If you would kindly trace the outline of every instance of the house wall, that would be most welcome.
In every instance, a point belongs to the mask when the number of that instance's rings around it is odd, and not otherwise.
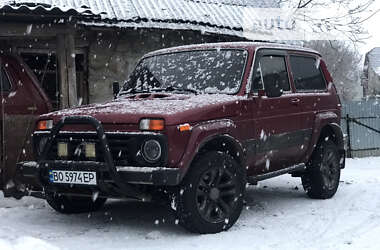
[[[368,95],[379,95],[380,93],[380,76],[374,72],[373,68],[369,67],[368,70]]]
[[[97,31],[90,40],[89,49],[89,57],[88,61],[89,65],[89,95],[90,103],[94,103],[103,102],[112,99],[112,83],[116,81],[122,83],[127,80],[128,76],[132,71],[141,57],[148,52],[163,48],[188,44],[223,41],[233,41],[238,39],[226,36],[217,36],[202,34],[200,32],[190,31],[145,30],[109,31],[105,30],[103,31]]]
[[[68,29],[75,33],[75,44],[76,54],[80,53],[86,57],[85,64],[85,70],[83,78],[79,84],[86,85],[82,87],[86,89],[88,84],[88,93],[84,91],[83,97],[80,103],[97,103],[106,101],[112,99],[112,83],[116,81],[122,84],[127,78],[136,65],[139,59],[146,53],[159,49],[175,46],[200,43],[231,41],[238,41],[242,38],[220,35],[214,35],[188,30],[170,30],[148,29],[128,29],[81,27],[72,27]],[[38,37],[30,36],[9,37],[0,39],[0,50],[10,53],[21,53],[26,51],[45,54],[52,53],[57,53],[58,47],[57,48],[59,30],[50,29],[48,35]],[[78,89],[83,89],[80,85]],[[55,85],[55,82],[49,83]]]

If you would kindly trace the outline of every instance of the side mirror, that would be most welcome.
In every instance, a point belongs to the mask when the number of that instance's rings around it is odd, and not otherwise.
[[[120,87],[119,82],[113,82],[112,89],[113,87],[113,93],[114,99],[116,99],[118,94],[120,90]]]

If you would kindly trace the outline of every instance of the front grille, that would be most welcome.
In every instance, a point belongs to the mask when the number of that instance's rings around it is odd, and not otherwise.
[[[47,156],[47,160],[87,161],[95,161],[104,163],[105,161],[104,151],[100,143],[96,133],[64,133],[60,132],[56,138]],[[115,166],[153,166],[151,164],[145,161],[139,152],[142,144],[147,140],[154,138],[159,141],[163,149],[163,154],[159,162],[155,163],[154,165],[165,165],[167,160],[167,141],[165,136],[160,134],[137,133],[133,134],[125,133],[107,133],[107,139],[113,160]],[[86,143],[95,143],[96,147],[96,159],[86,158],[84,150],[80,150],[80,155],[77,149],[84,145]],[[68,157],[64,158],[58,158],[58,142],[64,142],[68,144]]]

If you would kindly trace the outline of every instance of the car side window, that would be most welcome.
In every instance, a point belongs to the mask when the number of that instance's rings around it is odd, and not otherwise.
[[[292,70],[294,81],[295,87],[298,92],[312,92],[324,90],[326,89],[326,83],[321,70],[319,66],[319,61],[315,58],[311,57],[295,56],[290,56],[290,63]]]
[[[254,75],[253,82],[253,91],[257,90],[262,89],[270,84],[280,84],[282,91],[290,91],[290,87],[287,70],[285,56],[270,56],[264,56],[260,59],[259,64]]]
[[[5,72],[4,68],[1,68],[1,82],[0,89],[2,92],[6,92],[11,90],[11,84],[7,74],[6,75],[6,70]]]

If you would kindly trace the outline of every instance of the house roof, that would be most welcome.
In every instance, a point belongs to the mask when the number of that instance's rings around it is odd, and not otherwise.
[[[367,53],[368,67],[372,68],[375,73],[380,76],[380,47],[377,47],[371,50],[371,51]]]
[[[250,7],[262,8],[277,7],[276,0],[166,0],[0,0],[0,12],[13,11],[28,13],[53,12],[56,14],[67,14],[82,17],[81,24],[86,25],[118,27],[133,27],[152,28],[175,29],[187,29],[198,30],[205,32],[242,36],[243,24],[243,12],[245,8]],[[90,19],[89,17],[99,17]]]

